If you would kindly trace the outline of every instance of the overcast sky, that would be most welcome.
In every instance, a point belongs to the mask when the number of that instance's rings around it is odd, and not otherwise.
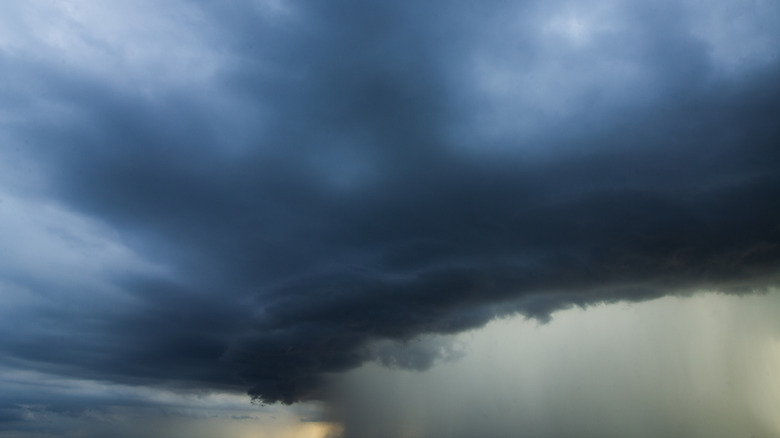
[[[662,329],[659,306],[680,307],[679,321],[721,302],[735,313],[749,300],[767,300],[754,308],[776,306],[780,251],[780,4],[774,0],[416,1],[195,0],[73,1],[11,0],[0,6],[0,434],[25,437],[105,434],[103,427],[143,423],[146,429],[124,427],[127,436],[166,436],[186,430],[236,430],[235,436],[370,436],[355,414],[365,407],[350,379],[406,371],[435,380],[441,366],[462,362],[463,376],[474,376],[484,340],[465,348],[462,339],[499,317],[517,322],[482,338],[509,342],[536,332],[522,324],[562,327],[555,317],[579,309],[587,320],[605,306],[648,306],[636,324]],[[755,332],[716,318],[711,323],[763,347],[780,337],[776,325]],[[569,386],[562,385],[528,411],[554,419]],[[780,432],[746,401],[740,405],[755,436]],[[457,436],[445,429],[388,429],[375,436]],[[675,332],[654,335],[658,343],[683,346],[690,326],[680,322]],[[541,420],[528,437],[574,433]],[[640,423],[591,433],[619,437]],[[633,344],[622,337],[607,349],[628,352]],[[685,382],[671,367],[648,367]],[[691,427],[690,436],[710,436],[711,429]],[[777,384],[759,397],[776,401]],[[412,393],[392,400],[397,404],[422,396]],[[383,397],[381,384],[368,399]]]

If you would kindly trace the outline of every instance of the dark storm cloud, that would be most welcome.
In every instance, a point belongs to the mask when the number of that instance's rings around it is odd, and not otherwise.
[[[22,91],[8,89],[4,109],[24,112],[26,119],[6,123],[10,138],[24,150],[4,146],[2,154],[17,166],[29,166],[44,175],[32,192],[115,229],[126,246],[165,272],[156,274],[110,270],[99,274],[123,293],[120,306],[90,301],[91,289],[79,289],[66,279],[35,280],[35,275],[3,272],[6,282],[28,288],[76,295],[76,306],[31,308],[17,334],[4,337],[5,362],[50,372],[127,383],[150,383],[227,388],[249,387],[249,394],[266,402],[320,398],[327,373],[345,371],[371,359],[418,368],[433,360],[422,353],[405,355],[373,347],[373,341],[411,339],[423,333],[453,333],[482,325],[496,316],[515,311],[542,318],[557,308],[607,300],[638,300],[710,286],[739,293],[775,283],[780,254],[780,149],[778,64],[768,62],[741,75],[719,75],[706,43],[686,30],[692,14],[671,4],[615,7],[613,20],[623,24],[578,51],[536,29],[548,6],[494,2],[477,7],[463,2],[400,3],[342,2],[294,2],[283,15],[261,15],[247,3],[233,2],[221,8],[194,3],[212,23],[209,44],[230,55],[206,85],[158,90],[154,94],[20,54],[2,53],[5,75],[23,83]],[[471,67],[478,55],[493,59],[494,69],[542,75],[526,85],[510,81],[506,96],[485,97]],[[577,70],[598,58],[621,60],[637,72],[636,89],[610,90],[610,70]],[[536,108],[521,93],[537,87],[551,88],[548,100],[566,102],[568,110]],[[525,133],[505,129],[507,119],[521,127],[529,117],[536,121]],[[39,320],[52,324],[53,331],[32,329]],[[515,33],[506,34],[508,17],[517,20]],[[565,72],[541,68],[551,63],[564,67]],[[484,136],[482,124],[498,131]]]

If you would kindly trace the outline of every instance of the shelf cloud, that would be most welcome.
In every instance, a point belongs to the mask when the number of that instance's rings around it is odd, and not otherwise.
[[[420,370],[459,354],[453,346],[432,342],[410,350],[395,347],[425,334],[453,334],[482,326],[498,316],[521,314],[544,321],[557,309],[603,302],[636,301],[704,289],[740,294],[776,287],[780,255],[780,72],[778,49],[780,7],[770,2],[550,2],[462,1],[396,2],[342,0],[331,2],[302,1],[156,2],[110,7],[90,1],[35,7],[17,1],[1,6],[0,57],[0,303],[1,366],[127,385],[160,385],[176,388],[243,391],[262,403],[326,400],[328,377],[373,361]],[[0,423],[18,420],[19,408],[0,406]]]

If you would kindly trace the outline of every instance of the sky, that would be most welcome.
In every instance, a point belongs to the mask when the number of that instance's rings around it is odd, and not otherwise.
[[[547,436],[780,436],[780,328],[777,324],[780,235],[780,6],[775,0],[411,1],[350,0],[100,1],[13,0],[0,3],[0,437],[194,436],[368,437]]]

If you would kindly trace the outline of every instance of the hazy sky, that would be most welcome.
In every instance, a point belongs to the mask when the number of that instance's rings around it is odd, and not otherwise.
[[[703,292],[684,299],[669,297],[641,303],[600,305],[557,312],[547,325],[516,318],[493,321],[486,328],[451,338],[464,354],[458,360],[438,363],[424,373],[372,365],[347,374],[339,385],[340,393],[331,406],[332,417],[345,423],[350,437],[501,437],[514,436],[545,437],[732,437],[737,436],[780,437],[780,296],[777,290],[773,294],[742,298]]]
[[[759,437],[780,435],[777,374],[755,370],[778,365],[778,328],[767,309],[776,309],[780,251],[780,3],[774,0],[432,1],[277,0],[63,1],[28,0],[0,2],[0,435],[7,436],[203,436],[501,436],[530,424],[522,436],[717,436],[714,429]],[[615,412],[609,422],[582,407]],[[713,387],[710,404],[699,401]]]

